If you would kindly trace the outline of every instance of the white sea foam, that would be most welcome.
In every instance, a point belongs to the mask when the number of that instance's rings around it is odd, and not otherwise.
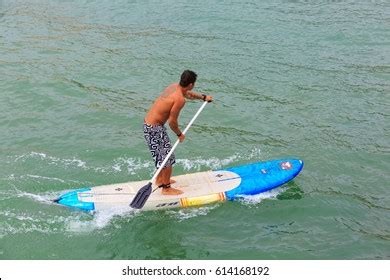
[[[57,181],[62,183],[66,183],[65,182],[63,179],[52,177],[39,176],[39,175],[26,174],[25,176],[31,178],[40,180],[38,179],[40,179],[52,181]]]
[[[276,199],[279,194],[280,194],[287,189],[285,187],[281,187],[272,190],[255,195],[243,196],[240,197],[239,200],[242,203],[246,205],[256,205],[260,203],[265,199]]]
[[[107,167],[97,167],[93,169],[97,172],[104,173],[116,173],[123,172],[125,169],[129,174],[133,175],[137,174],[137,171],[148,168],[152,167],[153,165],[152,161],[142,161],[141,159],[137,158],[128,158],[120,157],[116,159],[115,159],[112,164]]]
[[[90,233],[96,230],[99,230],[109,226],[116,217],[132,219],[139,211],[134,211],[128,207],[124,207],[122,208],[114,208],[107,210],[95,212],[93,216],[89,212],[77,211],[64,211],[62,215],[44,211],[33,212],[29,212],[25,210],[4,210],[0,211],[0,218],[1,222],[0,233],[0,238],[11,235],[21,233],[28,233],[37,232],[47,234],[58,232],[66,232],[70,234],[81,234]]]
[[[106,166],[102,166],[96,167],[88,165],[86,161],[79,159],[75,157],[71,158],[60,158],[42,153],[33,151],[19,156],[9,157],[15,162],[25,162],[29,160],[39,160],[44,161],[45,164],[58,166],[66,168],[68,167],[73,168],[80,168],[84,170],[91,170],[95,172],[108,174],[111,173],[116,173],[126,171],[130,174],[134,175],[136,172],[145,168],[149,168],[153,166],[153,162],[150,160],[142,160],[138,158],[132,158],[120,157],[115,159]],[[46,177],[42,176],[39,178],[43,179]],[[9,177],[10,180],[15,178]]]
[[[254,148],[250,151],[248,156],[244,157],[250,160],[253,159],[260,159],[262,154],[261,149],[257,147]]]
[[[10,181],[22,181],[27,180],[29,181],[33,180],[38,182],[43,181],[47,181],[65,183],[79,184],[82,182],[75,180],[68,180],[70,179],[65,180],[60,178],[43,176],[34,174],[30,174],[20,175],[18,176],[14,174],[10,174],[6,179]]]
[[[182,166],[183,166],[186,171],[194,170],[199,171],[204,167],[214,170],[223,168],[237,161],[244,160],[242,159],[249,160],[256,159],[256,161],[260,160],[261,156],[261,150],[258,148],[254,148],[247,153],[243,153],[239,154],[237,153],[222,159],[213,157],[206,159],[202,158],[182,159],[177,159],[177,163]]]
[[[43,211],[32,212],[25,210],[14,209],[12,210],[6,210],[0,211],[0,220],[2,221],[0,229],[0,237],[12,235],[20,233],[27,233],[38,232],[44,234],[50,234],[59,231],[63,231],[63,227],[60,225],[63,225],[65,220],[64,217],[58,216],[53,216]]]
[[[30,214],[26,213],[22,213],[18,212],[18,213],[7,210],[5,210],[0,212],[0,215],[4,217],[2,218],[5,220],[10,220],[12,219],[20,221],[29,221],[35,223],[37,223],[41,221],[40,219],[35,217]]]
[[[68,232],[77,233],[84,233],[89,232],[107,227],[112,221],[114,219],[117,217],[125,218],[123,217],[133,218],[140,211],[136,211],[129,207],[113,207],[113,208],[97,211],[92,214],[82,213],[88,215],[87,219],[80,214],[69,218],[65,223],[65,227]]]
[[[25,223],[25,222],[18,226],[12,225],[6,222],[2,223],[2,227],[0,229],[0,238],[21,233],[27,233],[38,232],[44,234],[49,234],[53,232],[53,228],[52,230],[49,226],[44,226],[38,225],[35,223]]]
[[[121,157],[114,159],[105,166],[91,166],[85,161],[76,157],[70,158],[60,158],[46,154],[45,153],[33,151],[22,155],[10,157],[15,162],[24,162],[28,160],[41,160],[48,165],[53,165],[65,168],[80,168],[84,170],[107,174],[123,172],[133,175],[137,174],[141,170],[148,169],[154,172],[154,166],[153,161],[148,159],[144,160],[139,158],[125,157]],[[219,169],[229,165],[237,161],[254,159],[259,160],[261,155],[261,152],[259,148],[254,148],[247,153],[241,154],[237,153],[222,159],[216,157],[206,158],[194,157],[196,158],[183,159],[177,158],[177,164],[182,167],[187,171],[199,171],[203,169]],[[27,174],[26,176],[34,179],[51,180],[62,182],[65,180],[58,178],[52,178],[34,174]],[[8,179],[15,180],[15,175],[10,175]]]
[[[35,201],[40,203],[51,204],[53,203],[53,199],[57,198],[60,194],[59,192],[49,192],[38,194],[31,193],[24,191],[22,191],[16,188],[14,188],[16,196],[17,197],[23,197],[28,198]]]
[[[214,203],[216,204],[212,204],[200,207],[194,207],[182,209],[170,210],[166,210],[169,215],[179,220],[179,222],[201,216],[205,216],[215,209],[221,205],[221,203]]]
[[[229,164],[237,159],[237,158],[236,154],[225,159],[212,158],[208,159],[197,158],[193,159],[177,159],[177,163],[181,165],[186,171],[193,170],[199,171],[203,168],[201,167],[206,167],[209,169],[218,169]]]
[[[52,156],[50,156],[44,153],[35,152],[32,152],[25,154],[15,157],[14,161],[16,162],[20,161],[24,162],[28,159],[37,159],[37,158],[48,162],[48,164],[53,165],[57,165],[74,166],[84,168],[86,167],[86,162],[83,161],[74,157],[72,159],[64,158],[66,159],[59,158]]]

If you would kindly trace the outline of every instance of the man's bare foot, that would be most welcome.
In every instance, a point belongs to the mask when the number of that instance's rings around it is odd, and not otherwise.
[[[174,187],[170,187],[168,188],[162,188],[162,194],[165,195],[179,195],[183,193],[184,192],[178,189],[172,188]]]

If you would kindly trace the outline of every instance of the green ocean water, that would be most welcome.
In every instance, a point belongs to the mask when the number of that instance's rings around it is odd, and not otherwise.
[[[0,1],[0,259],[390,259],[390,1],[188,1],[184,0],[150,1],[69,0],[65,1]],[[94,215],[54,205],[49,201],[65,192],[76,188],[147,179],[153,174],[154,167],[142,134],[142,119],[154,99],[168,83],[176,82],[185,68],[198,72],[197,90],[214,96],[215,101],[206,107],[176,151],[177,162],[175,175],[221,168],[253,162],[288,157],[297,157],[305,161],[305,168],[296,179],[278,190],[239,201],[191,209],[136,213],[121,211],[98,212]],[[180,121],[182,129],[202,103],[192,101],[182,111]]]

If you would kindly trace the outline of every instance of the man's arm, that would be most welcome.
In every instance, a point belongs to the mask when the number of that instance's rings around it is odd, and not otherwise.
[[[170,127],[179,138],[182,134],[181,130],[179,128],[178,123],[178,119],[180,112],[183,107],[185,103],[183,102],[178,102],[176,101],[173,106],[170,112],[170,115],[168,121]]]
[[[208,96],[200,93],[189,91],[185,94],[185,97],[188,99],[193,99],[191,100],[197,99],[211,102],[213,100],[212,96]]]

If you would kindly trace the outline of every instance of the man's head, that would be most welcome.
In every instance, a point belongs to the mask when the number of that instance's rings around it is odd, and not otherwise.
[[[182,73],[179,85],[184,88],[189,88],[190,90],[193,88],[196,81],[197,75],[196,73],[190,70],[186,70]]]

